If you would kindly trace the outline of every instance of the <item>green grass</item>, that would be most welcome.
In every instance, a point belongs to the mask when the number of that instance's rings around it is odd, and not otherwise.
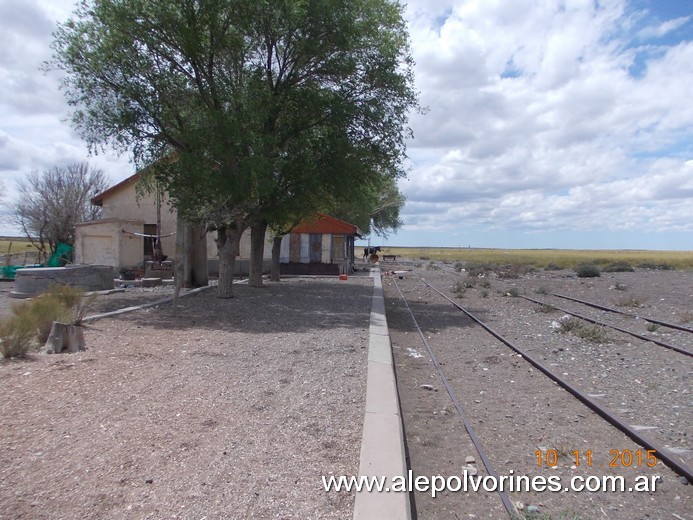
[[[452,263],[459,262],[477,265],[495,265],[518,264],[544,269],[548,266],[572,269],[580,264],[589,263],[602,266],[623,262],[635,267],[689,269],[693,268],[693,251],[659,251],[637,250],[570,250],[548,249],[518,249],[412,248],[393,247],[384,247],[381,254],[391,254],[414,260],[424,259]]]
[[[9,250],[13,255],[21,253],[22,254],[26,251],[35,251],[35,248],[31,244],[28,239],[24,238],[14,238],[10,239],[6,238],[0,238],[0,255],[7,254]],[[10,249],[10,244],[11,246],[11,252]]]
[[[33,264],[38,261],[38,252],[28,239],[14,238],[10,239],[6,238],[0,238],[0,266],[11,265],[20,265]],[[6,256],[9,251],[10,255]]]

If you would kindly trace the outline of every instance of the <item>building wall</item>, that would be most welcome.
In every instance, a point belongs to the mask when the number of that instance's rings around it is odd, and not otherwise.
[[[154,194],[138,197],[135,188],[136,183],[131,183],[102,199],[102,219],[125,219],[142,222],[142,224],[156,225],[157,221],[156,208],[156,198]],[[176,231],[176,213],[170,208],[164,195],[161,206],[161,235],[167,235]],[[172,258],[175,254],[175,234],[161,239],[163,254]],[[132,229],[126,227],[126,231],[144,233],[144,225]],[[142,263],[144,254],[143,245],[140,254]]]
[[[293,233],[283,236],[280,249],[280,263],[287,263],[291,262],[302,263],[309,263],[311,256],[310,238],[312,234],[304,233]],[[320,244],[320,263],[340,263],[346,258],[345,239],[345,235],[322,234]]]
[[[143,256],[143,238],[122,233],[122,229],[129,228],[141,228],[144,223],[138,220],[108,218],[95,221],[80,223],[76,225],[75,253],[75,264],[107,265],[113,267],[117,270],[141,268]]]
[[[78,224],[76,244],[76,262],[110,265],[118,269],[142,269],[144,264],[144,238],[122,232],[145,233],[145,225],[156,225],[156,196],[152,194],[138,196],[136,190],[136,182],[122,185],[112,192],[108,192],[102,199],[102,220]],[[163,196],[160,214],[162,236],[176,232],[176,213],[168,204],[166,196]],[[239,256],[235,259],[239,273],[247,272],[251,250],[250,237],[250,230],[246,230],[241,239]],[[209,261],[210,273],[218,273],[218,251],[216,243],[217,232],[207,233],[207,254]],[[161,239],[163,254],[174,260],[176,250],[176,234]],[[272,240],[266,235],[264,254],[268,271],[271,264]]]

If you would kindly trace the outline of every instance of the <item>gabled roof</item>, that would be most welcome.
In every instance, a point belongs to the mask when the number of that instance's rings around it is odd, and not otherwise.
[[[105,190],[105,191],[95,196],[91,200],[92,204],[98,206],[103,206],[103,199],[109,196],[125,187],[129,186],[137,182],[141,176],[141,172],[139,170],[138,172],[118,183]]]
[[[336,234],[361,235],[362,231],[357,226],[322,213],[317,213],[315,216],[305,220],[294,228],[292,229],[291,233]]]

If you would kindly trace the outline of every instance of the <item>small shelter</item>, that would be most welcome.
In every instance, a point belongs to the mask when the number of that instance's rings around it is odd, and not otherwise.
[[[288,234],[283,237],[280,252],[280,274],[300,274],[329,275],[349,274],[353,271],[355,256],[355,238],[361,236],[362,232],[357,226],[319,212],[313,217],[306,220],[297,226]]]

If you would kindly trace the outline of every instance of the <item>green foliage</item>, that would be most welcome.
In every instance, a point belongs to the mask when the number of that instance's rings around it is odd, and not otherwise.
[[[388,0],[317,0],[312,2],[237,0],[194,1],[186,0],[97,0],[80,4],[71,19],[59,25],[55,34],[53,67],[65,71],[64,90],[69,102],[76,107],[71,123],[93,148],[108,142],[123,151],[132,151],[135,163],[166,190],[175,209],[190,222],[200,222],[209,229],[232,230],[233,241],[239,240],[241,230],[258,222],[267,222],[272,229],[284,229],[287,225],[317,211],[328,211],[366,198],[370,212],[376,211],[384,187],[393,187],[385,227],[397,222],[402,200],[394,181],[403,176],[409,112],[418,104],[403,6]],[[226,259],[235,256],[236,248],[220,249]]]
[[[584,340],[594,343],[606,343],[609,339],[606,328],[598,325],[587,325],[583,320],[570,316],[563,316],[558,322],[559,326],[556,330],[560,333],[570,333]]]
[[[560,333],[565,333],[572,332],[579,329],[583,327],[583,322],[577,318],[570,316],[563,316],[558,322],[559,326],[556,330]]]
[[[648,322],[646,325],[646,330],[649,332],[655,332],[659,329],[660,325],[655,323]]]
[[[463,297],[465,295],[467,288],[466,284],[463,281],[459,280],[453,286],[452,291],[455,296],[459,298]]]
[[[535,307],[535,312],[540,313],[547,314],[557,312],[556,308],[549,304],[540,304]]]
[[[579,278],[599,277],[601,273],[599,269],[596,265],[592,264],[581,264],[576,266],[574,270]]]

